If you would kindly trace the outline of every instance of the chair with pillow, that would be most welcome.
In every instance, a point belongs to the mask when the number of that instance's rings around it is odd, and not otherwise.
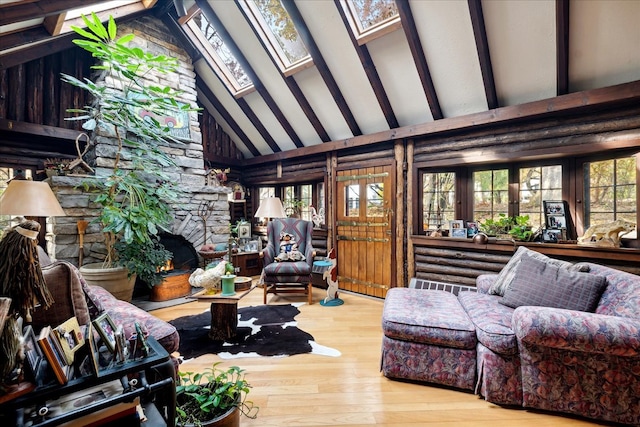
[[[312,234],[313,226],[311,222],[293,218],[276,218],[269,222],[267,228],[267,244],[261,253],[263,260],[263,270],[261,280],[264,286],[264,304],[267,304],[267,294],[302,293],[307,295],[309,304],[313,304],[312,287],[312,268],[314,253],[312,242]],[[284,259],[280,256],[280,247],[281,239],[285,234],[289,235],[292,241],[296,242],[297,250],[302,256],[296,257],[305,259]]]

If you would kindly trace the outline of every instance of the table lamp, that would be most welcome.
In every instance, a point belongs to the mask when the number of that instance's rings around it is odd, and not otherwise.
[[[12,179],[0,198],[0,215],[20,215],[26,217],[34,217],[65,216],[65,213],[47,182],[42,181],[22,180]]]
[[[258,218],[263,217],[268,219],[275,218],[284,218],[287,216],[284,209],[283,205],[279,197],[269,197],[262,200],[254,216]]]

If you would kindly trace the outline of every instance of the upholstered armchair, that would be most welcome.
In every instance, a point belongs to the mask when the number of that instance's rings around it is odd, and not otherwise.
[[[267,228],[267,244],[261,253],[263,260],[263,268],[262,279],[264,291],[264,304],[267,304],[267,293],[299,293],[304,292],[308,297],[308,303],[313,304],[312,289],[312,266],[315,253],[312,246],[312,234],[313,226],[311,222],[293,218],[276,218],[269,222]],[[304,256],[304,260],[279,260],[281,237],[284,233],[289,233],[297,245],[297,250]]]

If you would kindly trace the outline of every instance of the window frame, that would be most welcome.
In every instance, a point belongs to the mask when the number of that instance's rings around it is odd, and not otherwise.
[[[342,7],[349,23],[349,28],[360,46],[388,34],[401,28],[402,26],[399,14],[396,15],[365,29],[361,25],[360,20],[357,16],[357,11],[354,9],[350,0],[340,0],[340,4]]]
[[[239,5],[244,10],[247,18],[262,40],[267,50],[278,66],[282,74],[287,77],[308,68],[312,67],[314,63],[306,45],[307,54],[306,56],[294,62],[290,62],[271,30],[253,1],[245,0],[240,0]]]

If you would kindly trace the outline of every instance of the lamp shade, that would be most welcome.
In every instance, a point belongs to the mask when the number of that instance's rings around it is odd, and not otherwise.
[[[286,214],[282,203],[279,197],[270,197],[262,200],[254,216],[256,217],[271,218],[285,218]]]
[[[42,181],[20,180],[13,179],[9,184],[0,198],[0,215],[19,215],[27,217],[65,216],[66,215],[55,196],[48,183]]]

